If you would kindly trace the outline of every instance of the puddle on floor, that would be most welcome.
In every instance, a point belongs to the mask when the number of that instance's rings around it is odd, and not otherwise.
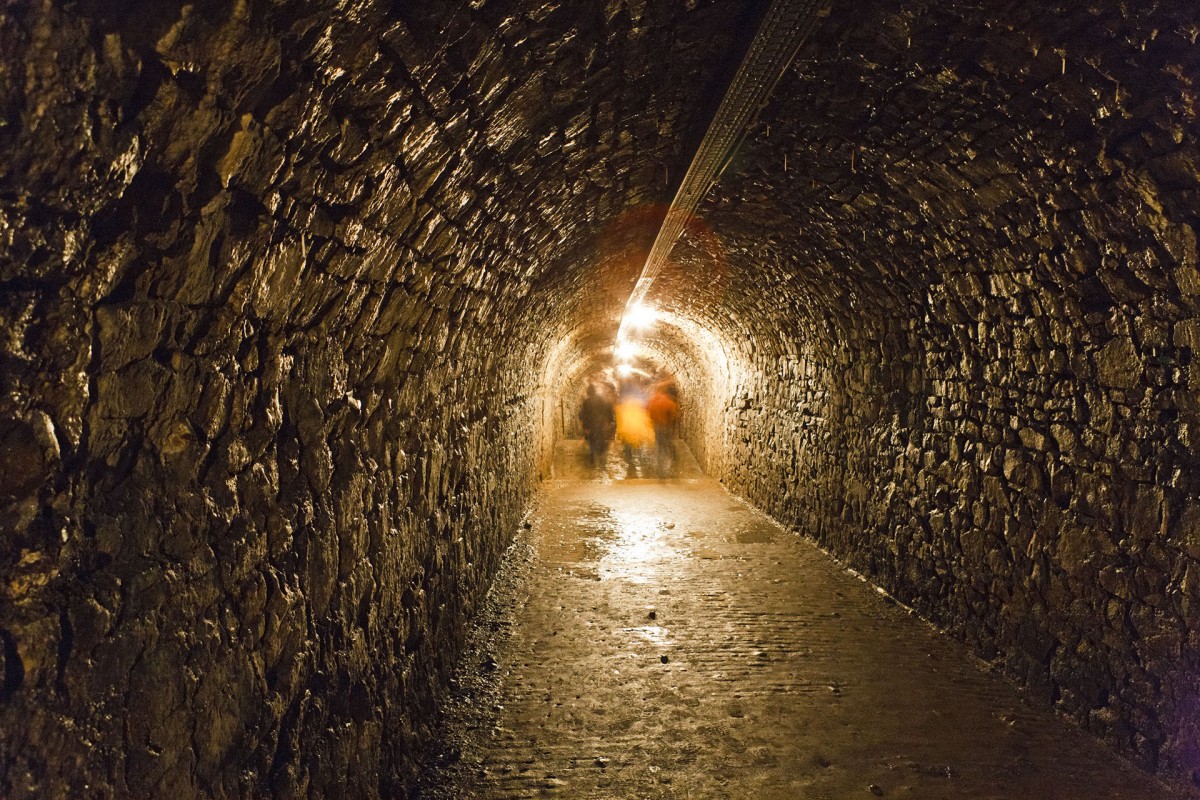
[[[559,525],[543,532],[541,549],[543,559],[549,563],[565,564],[592,563],[598,562],[608,554],[617,535],[618,524],[607,505],[596,503],[587,503],[571,507],[567,516],[575,524]],[[592,569],[589,576],[597,579],[596,570]]]
[[[703,547],[697,547],[688,551],[689,555],[695,558],[707,560],[719,559],[723,557],[721,553],[711,548]]]
[[[734,540],[740,544],[762,544],[774,542],[777,530],[773,525],[763,524],[752,525],[748,527],[736,529],[734,536]]]

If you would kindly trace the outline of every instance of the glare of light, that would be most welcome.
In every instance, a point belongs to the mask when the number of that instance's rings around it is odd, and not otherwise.
[[[617,358],[622,361],[627,361],[633,358],[637,352],[637,347],[633,342],[627,341],[619,341],[614,351]]]
[[[628,310],[626,317],[627,324],[635,329],[644,329],[649,327],[657,321],[658,317],[658,313],[654,308],[640,304],[637,304]]]
[[[624,363],[617,366],[617,372],[620,377],[629,377],[633,372],[633,368],[630,364]]]
[[[610,512],[618,524],[617,537],[609,559],[614,568],[624,568],[626,580],[637,583],[647,583],[659,570],[659,564],[669,555],[662,539],[663,520],[656,515],[622,510],[614,507]]]

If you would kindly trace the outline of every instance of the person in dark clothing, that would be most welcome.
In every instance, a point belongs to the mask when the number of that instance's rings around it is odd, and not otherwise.
[[[588,444],[592,468],[604,466],[609,443],[613,436],[616,428],[614,405],[611,399],[594,382],[589,385],[578,415]]]

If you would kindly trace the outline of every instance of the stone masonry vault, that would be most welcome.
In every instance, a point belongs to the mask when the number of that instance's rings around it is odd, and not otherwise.
[[[439,0],[196,0],[190,3],[29,0],[0,7],[0,797],[397,797],[410,785],[465,628],[549,463],[579,379],[608,360],[620,317],[670,200],[766,4],[733,0]],[[1200,6],[1180,0],[859,3],[830,3],[648,292],[661,323],[643,337],[644,354],[680,376],[687,440],[708,474],[839,557],[1143,768],[1200,784],[1200,313]]]

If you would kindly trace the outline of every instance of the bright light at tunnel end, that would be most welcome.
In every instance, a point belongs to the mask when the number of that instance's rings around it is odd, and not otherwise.
[[[627,311],[623,326],[627,325],[636,330],[642,330],[651,326],[658,320],[658,313],[654,308],[639,303],[634,305]]]
[[[614,348],[615,360],[627,362],[633,359],[637,354],[637,345],[625,338],[627,331],[642,331],[653,325],[659,318],[658,312],[652,307],[640,303],[636,303],[628,308],[621,322],[618,334],[618,339]]]

